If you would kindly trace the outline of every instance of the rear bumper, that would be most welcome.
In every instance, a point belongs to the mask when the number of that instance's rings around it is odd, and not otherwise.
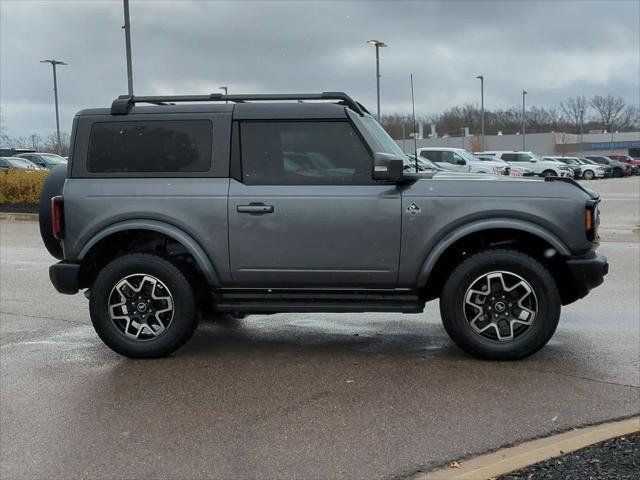
[[[600,285],[604,282],[604,276],[609,272],[609,265],[607,259],[604,255],[599,255],[595,253],[585,256],[570,257],[566,262],[569,274],[571,285],[570,290],[564,294],[563,304],[571,303],[587,295],[593,289]]]
[[[49,271],[49,278],[54,287],[59,293],[72,295],[77,293],[79,290],[79,279],[80,265],[75,263],[70,263],[62,261],[50,266]]]

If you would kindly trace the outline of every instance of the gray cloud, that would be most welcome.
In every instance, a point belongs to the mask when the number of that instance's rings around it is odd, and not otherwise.
[[[383,112],[410,110],[409,73],[413,72],[416,82],[416,105],[419,113],[434,113],[466,101],[477,102],[479,94],[478,74],[485,74],[487,109],[518,104],[522,88],[529,90],[529,104],[552,105],[570,95],[614,94],[639,104],[640,74],[640,3],[632,1],[584,2],[541,1],[359,2],[281,2],[131,1],[131,12],[135,91],[140,94],[181,93],[207,93],[227,84],[232,92],[301,92],[344,89],[370,107],[375,107],[374,48],[364,43],[368,38],[379,38],[391,46],[381,51]],[[62,128],[69,131],[73,114],[80,108],[109,105],[114,96],[126,92],[122,1],[4,1],[0,5],[0,100],[5,126],[10,134],[50,133],[55,127],[50,66],[37,63],[43,58],[58,58],[71,64],[58,70]]]

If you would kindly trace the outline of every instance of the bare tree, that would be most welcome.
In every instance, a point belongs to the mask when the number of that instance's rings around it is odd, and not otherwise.
[[[577,96],[573,97],[569,97],[565,102],[560,102],[560,108],[570,124],[575,128],[575,132],[579,133],[580,125],[584,124],[585,115],[587,114],[588,106],[587,99],[583,96]]]
[[[640,109],[632,105],[628,105],[621,113],[617,122],[616,123],[616,127],[620,130],[636,130],[640,128]]]
[[[618,125],[618,121],[626,106],[625,101],[620,97],[614,97],[611,95],[604,96],[594,95],[589,102],[591,106],[595,109],[600,117],[603,129],[609,128],[613,129],[613,125]]]

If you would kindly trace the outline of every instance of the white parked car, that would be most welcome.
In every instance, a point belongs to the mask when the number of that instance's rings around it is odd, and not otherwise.
[[[499,175],[503,175],[508,173],[509,165],[501,160],[487,161],[480,160],[466,150],[461,148],[439,147],[425,147],[417,149],[418,156],[427,159],[431,161],[444,170],[468,173],[483,173]]]
[[[484,156],[489,155],[505,161],[514,166],[525,166],[533,171],[537,175],[544,177],[549,176],[568,177],[573,179],[573,171],[566,165],[561,162],[546,160],[529,151],[483,151],[475,154]]]
[[[511,165],[504,161],[488,155],[484,156],[480,155],[474,155],[478,160],[488,162],[501,162],[505,169],[503,174],[515,177],[526,177],[535,176],[535,173],[531,169],[521,166],[517,166]]]
[[[601,178],[605,177],[605,167],[600,165],[588,163],[577,157],[564,157],[554,156],[552,157],[543,157],[546,159],[556,160],[568,165],[571,168],[575,169],[580,173],[576,176],[579,178],[583,178],[586,180],[591,180],[595,178]]]

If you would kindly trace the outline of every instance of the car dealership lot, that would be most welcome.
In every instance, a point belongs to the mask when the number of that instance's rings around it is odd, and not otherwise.
[[[35,222],[1,222],[0,421],[0,478],[206,478],[371,478],[409,475],[419,469],[561,429],[640,413],[640,309],[638,292],[640,271],[640,182],[638,177],[583,182],[602,193],[602,252],[610,258],[611,270],[604,284],[582,301],[564,308],[558,331],[547,347],[533,357],[519,362],[482,362],[464,355],[450,342],[439,320],[437,301],[428,304],[424,314],[285,314],[249,317],[241,321],[203,322],[190,343],[171,358],[152,361],[131,361],[109,351],[95,335],[88,319],[86,299],[81,295],[67,297],[57,294],[47,279],[47,266],[54,261],[42,246]]]

